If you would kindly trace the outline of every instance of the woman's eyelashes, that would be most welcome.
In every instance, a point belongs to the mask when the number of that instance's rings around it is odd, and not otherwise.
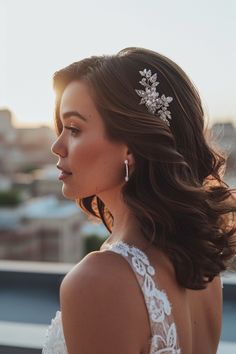
[[[70,131],[70,135],[73,136],[77,136],[80,131],[79,129],[71,126],[64,126],[64,128]]]

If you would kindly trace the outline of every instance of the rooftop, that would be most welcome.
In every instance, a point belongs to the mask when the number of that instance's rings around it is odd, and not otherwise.
[[[53,195],[32,198],[27,201],[16,207],[0,207],[0,229],[13,229],[17,228],[20,224],[22,219],[24,218],[31,219],[29,218],[38,219],[60,219],[75,215],[80,215],[80,211],[78,207],[75,202],[63,200],[59,200]]]

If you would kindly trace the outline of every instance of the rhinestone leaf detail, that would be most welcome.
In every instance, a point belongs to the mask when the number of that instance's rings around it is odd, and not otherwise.
[[[151,70],[146,68],[138,72],[143,77],[139,82],[142,86],[146,89],[144,90],[135,89],[135,91],[141,98],[139,104],[145,104],[149,112],[158,116],[169,126],[170,126],[169,120],[172,119],[171,113],[168,109],[169,103],[173,101],[173,97],[167,97],[163,94],[160,96],[159,92],[156,91],[156,87],[161,83],[157,81],[157,73],[152,74]]]

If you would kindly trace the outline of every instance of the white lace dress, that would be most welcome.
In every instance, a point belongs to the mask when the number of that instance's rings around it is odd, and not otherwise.
[[[109,246],[107,250],[116,252],[124,257],[129,263],[134,271],[142,290],[148,311],[152,336],[150,342],[150,354],[180,354],[181,352],[178,342],[176,328],[171,310],[171,305],[165,292],[158,287],[154,280],[155,270],[151,265],[147,256],[144,252],[135,246],[126,243],[122,241],[118,241]],[[48,328],[45,336],[45,340],[42,351],[42,354],[68,354],[64,337],[60,311],[57,311],[55,317],[52,319],[51,324]]]

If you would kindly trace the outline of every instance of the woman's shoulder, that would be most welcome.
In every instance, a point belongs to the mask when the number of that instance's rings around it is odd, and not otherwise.
[[[122,270],[128,269],[124,260],[115,253],[107,251],[94,251],[89,253],[68,272],[64,278],[61,285],[63,286],[71,281],[80,282],[87,280],[88,281],[95,281],[99,279],[99,281],[106,281],[114,279],[114,276],[119,273],[121,277],[123,273]]]
[[[105,251],[93,251],[88,254],[67,273],[65,277],[64,277],[60,286],[60,299],[69,297],[71,301],[75,300],[75,305],[79,301],[78,296],[80,297],[85,296],[85,298],[79,300],[82,301],[86,301],[87,294],[91,294],[98,299],[102,293],[104,303],[109,304],[112,298],[117,300],[117,304],[120,303],[120,306],[124,308],[130,306],[130,302],[120,301],[121,297],[124,301],[124,296],[120,297],[121,289],[123,294],[127,294],[127,299],[131,296],[135,296],[135,292],[137,292],[137,282],[129,264],[124,258],[112,251],[107,250]]]
[[[87,343],[91,332],[94,334],[93,339],[97,346],[102,348],[104,340],[104,332],[111,343],[106,343],[107,346],[116,346],[120,352],[127,353],[132,353],[139,352],[142,347],[148,333],[144,332],[142,323],[145,310],[142,306],[143,302],[141,296],[137,297],[137,284],[131,273],[127,271],[128,263],[117,254],[109,252],[94,251],[85,256],[64,278],[61,284],[60,291],[60,301],[64,328],[69,337],[71,332],[76,331],[76,338],[82,338]],[[120,333],[120,328],[126,329]],[[115,333],[119,332],[119,336]],[[73,323],[76,324],[73,328]]]

